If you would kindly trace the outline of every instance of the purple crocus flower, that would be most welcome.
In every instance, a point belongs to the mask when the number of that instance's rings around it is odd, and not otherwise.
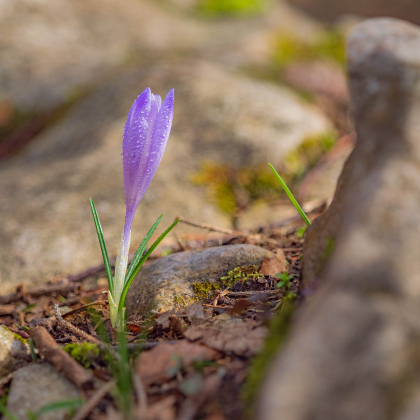
[[[135,212],[154,176],[163,155],[172,125],[174,106],[174,89],[170,90],[163,103],[159,95],[153,95],[150,88],[146,88],[133,104],[128,115],[124,131],[123,142],[123,168],[126,211],[125,222],[116,264],[114,280],[114,294],[110,297],[111,317],[116,316],[112,307],[118,305],[124,283],[125,274],[127,269],[128,253],[130,244],[131,228]]]
[[[129,236],[134,214],[153,178],[162,158],[170,132],[173,118],[174,104],[174,89],[170,90],[163,103],[159,95],[153,95],[150,88],[146,88],[142,94],[135,101],[128,115],[123,138],[123,165],[126,212],[124,231],[124,236]]]

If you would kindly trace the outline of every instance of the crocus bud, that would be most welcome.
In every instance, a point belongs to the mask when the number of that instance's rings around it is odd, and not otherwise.
[[[123,168],[126,211],[125,222],[115,268],[114,289],[109,299],[112,325],[117,323],[117,310],[123,287],[127,267],[130,242],[131,228],[135,212],[139,204],[151,182],[162,158],[170,132],[172,124],[174,107],[174,89],[170,90],[163,103],[159,95],[153,95],[150,88],[146,88],[133,104],[128,115],[124,131],[123,142]]]

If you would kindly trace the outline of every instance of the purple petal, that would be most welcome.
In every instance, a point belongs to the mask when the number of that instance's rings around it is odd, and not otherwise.
[[[174,103],[174,91],[172,88],[167,95],[162,105],[158,114],[153,133],[150,151],[148,155],[148,164],[143,168],[141,187],[140,186],[142,197],[150,185],[150,184],[155,174],[164,153],[171,129],[173,119]]]
[[[153,95],[148,87],[137,99],[130,110],[125,128],[123,142],[123,159],[124,185],[126,200],[126,224],[130,226],[136,209],[151,182],[163,155],[169,135],[172,123],[174,104],[174,93],[173,88],[168,94],[163,104],[159,95]]]

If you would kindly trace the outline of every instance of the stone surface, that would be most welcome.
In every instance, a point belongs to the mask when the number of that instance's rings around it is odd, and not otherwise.
[[[187,302],[194,293],[191,287],[192,284],[204,281],[215,282],[230,271],[237,267],[255,265],[260,266],[265,257],[273,257],[272,253],[262,248],[251,245],[232,245],[228,246],[216,247],[198,251],[178,253],[164,257],[158,260],[141,270],[131,286],[127,296],[126,305],[129,314],[141,314],[151,309],[165,311],[177,306],[173,296],[181,297]]]
[[[420,25],[420,8],[417,0],[406,0],[402,1],[388,0],[345,0],[341,1],[331,0],[319,0],[315,1],[307,0],[288,0],[288,2],[301,8],[306,12],[318,18],[326,20],[333,20],[339,18],[344,15],[358,15],[367,17],[386,16],[394,17],[407,20]]]
[[[420,205],[420,29],[410,24],[392,19],[373,19],[358,25],[348,40],[349,79],[358,141],[345,166],[331,207],[309,230],[304,252],[306,282],[316,275],[317,264],[323,264],[323,254],[329,237],[333,238],[333,248],[319,283],[320,287],[299,314],[281,353],[274,358],[261,391],[256,418],[263,420],[283,419],[288,420],[327,419],[354,420],[412,419],[418,417],[420,394],[420,320],[420,260],[417,253],[420,248],[420,222],[418,216]],[[315,272],[311,278],[308,270],[311,266]]]
[[[164,94],[175,86],[175,112],[173,129],[161,164],[153,181],[140,206],[132,230],[132,242],[135,247],[159,215],[165,213],[160,229],[168,226],[177,215],[222,227],[230,227],[229,218],[208,202],[206,189],[191,184],[192,175],[199,169],[203,158],[243,166],[255,163],[280,163],[285,154],[298,145],[308,136],[320,134],[330,129],[330,123],[320,112],[304,103],[289,90],[246,78],[208,62],[168,60],[152,63],[139,69],[130,69],[107,80],[106,85],[85,98],[72,108],[58,123],[44,131],[18,155],[0,163],[0,216],[3,221],[0,227],[0,279],[3,293],[10,291],[18,282],[31,283],[44,281],[51,276],[76,273],[102,261],[90,210],[88,198],[92,196],[96,204],[110,255],[116,255],[125,213],[121,158],[121,141],[126,115],[136,95],[147,86],[152,86],[155,93]],[[265,220],[256,220],[255,224],[261,225]]]
[[[99,78],[117,68],[122,69],[125,64],[136,62],[143,64],[152,56],[179,55],[189,54],[232,65],[266,62],[271,58],[271,32],[278,30],[296,30],[298,34],[310,36],[321,26],[298,14],[285,5],[274,4],[269,13],[253,19],[246,19],[214,21],[194,18],[190,13],[180,13],[168,6],[168,2],[160,2],[153,0],[126,0],[123,7],[110,0],[77,0],[69,2],[62,0],[50,0],[24,1],[3,0],[0,5],[0,101],[7,99],[19,109],[44,109],[60,103],[92,83],[96,84]]]
[[[4,327],[0,326],[0,379],[2,378],[11,372],[29,355],[29,351],[28,347],[22,342],[14,337],[12,333]]]
[[[27,420],[26,411],[28,410],[35,412],[47,404],[54,402],[74,399],[79,397],[77,388],[61,375],[56,370],[53,366],[47,363],[41,364],[32,364],[18,370],[15,374],[12,381],[8,398],[7,405],[8,410],[20,420]],[[57,410],[42,415],[39,420],[66,420],[66,416],[67,410]]]

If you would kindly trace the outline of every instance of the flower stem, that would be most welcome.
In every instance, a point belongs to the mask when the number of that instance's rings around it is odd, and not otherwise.
[[[109,299],[110,309],[110,316],[112,327],[119,329],[124,326],[124,321],[118,318],[124,317],[124,310],[119,313],[118,308],[121,296],[124,286],[125,277],[128,263],[128,256],[131,238],[131,224],[132,220],[126,219],[125,225],[122,233],[120,246],[117,257],[115,268],[115,272],[113,284],[113,292]]]

